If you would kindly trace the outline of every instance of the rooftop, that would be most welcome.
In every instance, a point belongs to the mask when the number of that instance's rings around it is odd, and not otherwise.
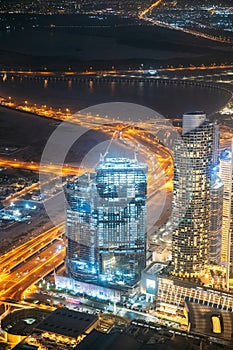
[[[153,275],[156,275],[157,274],[164,269],[167,265],[166,263],[156,262],[152,262],[149,266],[148,265],[144,271]]]
[[[97,331],[93,330],[81,343],[74,348],[74,350],[87,350],[91,349],[100,350],[119,350],[117,349],[126,350],[137,350],[141,348],[141,344],[137,342],[138,341],[131,336],[124,333],[119,333],[119,332],[108,334],[104,334]]]
[[[71,310],[66,308],[59,308],[56,310],[35,328],[41,331],[45,331],[61,335],[73,338],[77,338],[80,335],[86,332],[94,323],[98,321],[98,316],[76,311]]]
[[[147,164],[143,163],[138,163],[140,162],[136,159],[122,158],[107,158],[102,160],[101,160],[99,164],[97,165],[96,170],[99,171],[97,170],[110,169],[108,168],[115,169],[128,169],[126,168],[135,169],[142,169],[147,170]]]
[[[205,116],[205,113],[202,111],[196,111],[192,112],[188,112],[184,113],[184,115],[188,115],[193,116],[194,115],[198,116],[201,115]]]
[[[174,350],[178,348],[172,346],[168,343],[164,344],[159,343],[159,344],[154,343],[150,344],[144,344],[141,342],[137,341],[134,335],[121,332],[116,332],[108,334],[101,334],[100,332],[93,330],[81,343],[74,348],[74,350],[87,350],[91,349],[100,350],[119,350],[117,349],[126,350]]]
[[[194,332],[198,332],[203,334],[212,336],[223,339],[232,341],[233,337],[233,317],[232,312],[214,308],[213,307],[191,302],[187,300],[186,302],[189,312],[189,319],[191,323],[191,330]],[[219,334],[213,333],[211,321],[211,317],[216,315],[222,319],[222,330]]]

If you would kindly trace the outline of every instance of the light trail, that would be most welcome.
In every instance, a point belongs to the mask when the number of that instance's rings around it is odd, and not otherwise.
[[[54,269],[58,265],[62,263],[65,257],[65,249],[63,245],[60,249],[60,242],[56,241],[40,252],[40,260],[37,260],[38,254],[28,260],[18,268],[17,268],[10,274],[8,278],[4,280],[1,286],[1,299],[6,298],[14,298],[17,293],[18,295],[18,300],[20,300],[19,294],[20,296],[24,290]]]
[[[144,19],[144,18],[147,14],[148,13],[160,5],[163,1],[164,0],[159,0],[157,1],[151,5],[146,9],[144,10],[138,15],[139,19]]]
[[[173,169],[173,160],[170,151],[164,146],[158,143],[153,134],[152,134],[147,130],[136,129],[132,126],[127,126],[122,130],[121,137],[123,138],[130,144],[132,145],[132,148],[137,150],[147,159],[148,169],[149,169],[147,178],[148,190],[148,195],[149,197],[158,190],[164,190],[171,191],[173,187],[172,185]],[[154,156],[155,159],[153,163],[150,158]],[[139,142],[140,144],[140,148],[136,147]]]
[[[74,167],[63,165],[50,164],[46,165],[42,165],[38,163],[34,162],[28,162],[9,159],[0,158],[0,167],[8,167],[18,169],[23,169],[30,170],[36,172],[41,172],[50,174],[54,174],[62,176],[73,174],[78,176],[79,175],[83,174],[86,170],[82,169],[77,168],[79,167]],[[35,184],[31,186],[37,186],[37,184]],[[31,187],[28,189],[31,190]]]
[[[87,77],[90,79],[93,77],[97,76],[101,77],[112,76],[128,74],[135,74],[138,73],[144,74],[148,71],[141,69],[135,69],[121,70],[117,69],[115,70],[86,71],[60,72],[52,72],[34,71],[0,70],[0,74],[2,75],[2,79],[3,81],[8,78],[3,78],[8,75],[12,76],[31,77],[40,77],[40,75],[43,79],[52,78],[58,78],[60,79],[65,77],[69,77],[72,79],[78,77],[82,78],[83,77]],[[158,72],[175,71],[205,70],[220,69],[233,69],[233,64],[229,63],[230,64],[220,64],[204,65],[196,66],[172,67],[171,68],[167,67],[158,68],[157,70]],[[3,96],[0,100],[4,100]],[[126,78],[131,76],[129,75]]]
[[[29,258],[30,256],[34,255],[37,249],[42,249],[49,243],[61,236],[64,232],[65,224],[61,224],[56,227],[54,227],[44,232],[38,236],[17,247],[12,250],[1,256],[0,264],[0,268],[1,284],[2,282],[2,273],[5,275],[22,262]]]

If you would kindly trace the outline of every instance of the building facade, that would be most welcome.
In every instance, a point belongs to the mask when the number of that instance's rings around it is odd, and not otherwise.
[[[174,182],[173,205],[173,215],[175,226],[173,233],[173,239],[172,259],[173,275],[188,278],[194,278],[198,277],[204,272],[208,262],[208,245],[210,221],[211,183],[211,171],[213,164],[215,137],[215,126],[207,120],[205,114],[201,112],[194,112],[183,115],[183,128],[181,137],[176,141],[174,153]]]
[[[86,174],[77,178],[66,186],[67,202],[67,227],[66,231],[67,241],[67,268],[69,275],[78,280],[82,281],[107,285],[132,286],[140,280],[141,272],[145,266],[146,258],[146,187],[147,165],[139,163],[137,159],[108,158],[97,165],[95,174]]]
[[[67,207],[66,210],[66,226],[67,248],[66,260],[68,272],[72,277],[84,279],[88,281],[95,280],[95,276],[98,270],[97,245],[97,233],[98,219],[96,211],[96,203],[97,193],[94,174],[85,174],[67,183],[66,188]]]
[[[231,147],[223,150],[220,154],[219,175],[222,180],[224,185],[223,202],[223,219],[222,238],[222,242],[221,259],[223,264],[226,268],[226,282],[228,289],[233,289],[233,191],[233,162],[232,145]]]
[[[210,201],[210,221],[208,247],[208,263],[211,265],[216,264],[221,266],[221,248],[222,232],[223,202],[223,198],[224,186],[222,181],[216,174],[217,170],[214,166],[211,180]]]

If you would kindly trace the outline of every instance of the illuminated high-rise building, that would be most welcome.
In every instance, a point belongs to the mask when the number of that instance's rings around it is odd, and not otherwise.
[[[91,282],[100,284],[133,285],[140,280],[141,272],[145,266],[146,256],[146,187],[147,165],[139,163],[137,159],[108,158],[105,160],[101,160],[97,166],[95,174],[84,174],[66,185],[67,201],[67,228],[66,232],[67,240],[67,268],[69,273],[73,278],[87,282]]]
[[[211,170],[213,165],[214,148],[215,140],[215,126],[207,120],[205,114],[201,112],[190,113],[184,114],[182,135],[176,141],[174,153],[174,183],[173,206],[173,216],[176,226],[173,232],[172,264],[174,275],[188,278],[193,277],[198,277],[204,272],[208,262],[208,238],[210,223]]]
[[[217,165],[219,162],[219,152],[220,136],[220,128],[219,126],[215,121],[214,126],[214,146],[213,161],[213,165]]]
[[[221,260],[226,267],[227,262],[228,253],[229,239],[230,222],[231,210],[231,204],[232,182],[232,153],[231,149],[224,149],[220,154],[219,171],[219,175],[223,182],[224,186],[224,190],[223,213],[223,222],[222,235],[222,239]]]
[[[231,214],[229,220],[230,220],[229,239],[228,251],[227,268],[227,288],[233,290],[233,194],[231,191]]]
[[[210,204],[210,226],[209,230],[208,259],[209,264],[216,264],[221,265],[222,238],[223,216],[223,201],[224,185],[222,179],[218,176],[219,164],[219,146],[220,134],[219,125],[216,123],[214,123],[214,136],[213,159],[213,165],[211,173],[211,181]]]
[[[209,264],[216,264],[221,265],[221,248],[222,232],[223,202],[223,198],[224,186],[222,181],[217,175],[217,167],[215,166],[212,170],[211,184],[210,197],[210,224],[208,238],[208,260]]]
[[[98,269],[98,261],[96,249],[97,245],[97,229],[98,219],[96,211],[96,204],[97,194],[94,174],[87,173],[67,183],[66,188],[67,207],[66,210],[66,225],[67,247],[67,252],[66,256],[67,260],[67,268],[70,275],[75,278],[82,278],[87,280],[94,279]]]
[[[233,160],[232,145],[231,147],[223,150],[220,154],[219,175],[222,180],[224,185],[223,204],[223,219],[222,238],[222,242],[221,259],[223,264],[226,268],[226,282],[228,288],[233,288]]]

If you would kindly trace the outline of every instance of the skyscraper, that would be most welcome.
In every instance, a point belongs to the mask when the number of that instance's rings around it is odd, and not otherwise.
[[[222,262],[226,267],[226,283],[228,288],[233,289],[233,190],[233,161],[232,144],[231,147],[223,150],[220,155],[219,175],[222,180],[224,185],[223,204],[223,217],[222,240],[222,245],[221,256]]]
[[[70,275],[77,279],[103,284],[133,285],[140,280],[141,270],[145,267],[146,251],[146,181],[147,165],[139,163],[137,159],[108,158],[97,165],[95,174],[86,174],[77,178],[66,186],[67,200],[67,228],[66,233],[68,242],[67,251],[67,268]]]
[[[232,153],[231,149],[224,149],[220,154],[219,171],[219,175],[223,182],[224,186],[224,190],[223,211],[223,218],[222,239],[221,260],[225,266],[227,265],[228,255],[228,250],[230,237],[229,236],[230,227],[231,207],[232,180]]]
[[[198,277],[203,273],[208,262],[208,236],[210,224],[210,204],[211,182],[211,171],[213,163],[215,136],[214,137],[215,130],[214,125],[207,120],[205,114],[201,112],[183,114],[183,128],[181,137],[176,141],[174,153],[174,183],[173,206],[173,215],[176,226],[173,232],[173,241],[172,258],[173,274],[177,276],[186,277]]]
[[[215,166],[212,170],[211,184],[210,197],[210,224],[208,238],[209,236],[208,243],[208,260],[209,264],[216,264],[221,265],[221,250],[222,230],[223,202],[223,198],[224,186],[222,181],[217,175],[217,167]]]
[[[95,279],[98,270],[97,245],[97,231],[98,219],[96,211],[96,204],[97,194],[94,174],[87,173],[67,183],[66,188],[67,205],[66,214],[66,225],[67,247],[67,252],[66,256],[68,273],[74,278],[86,280],[87,282]]]

